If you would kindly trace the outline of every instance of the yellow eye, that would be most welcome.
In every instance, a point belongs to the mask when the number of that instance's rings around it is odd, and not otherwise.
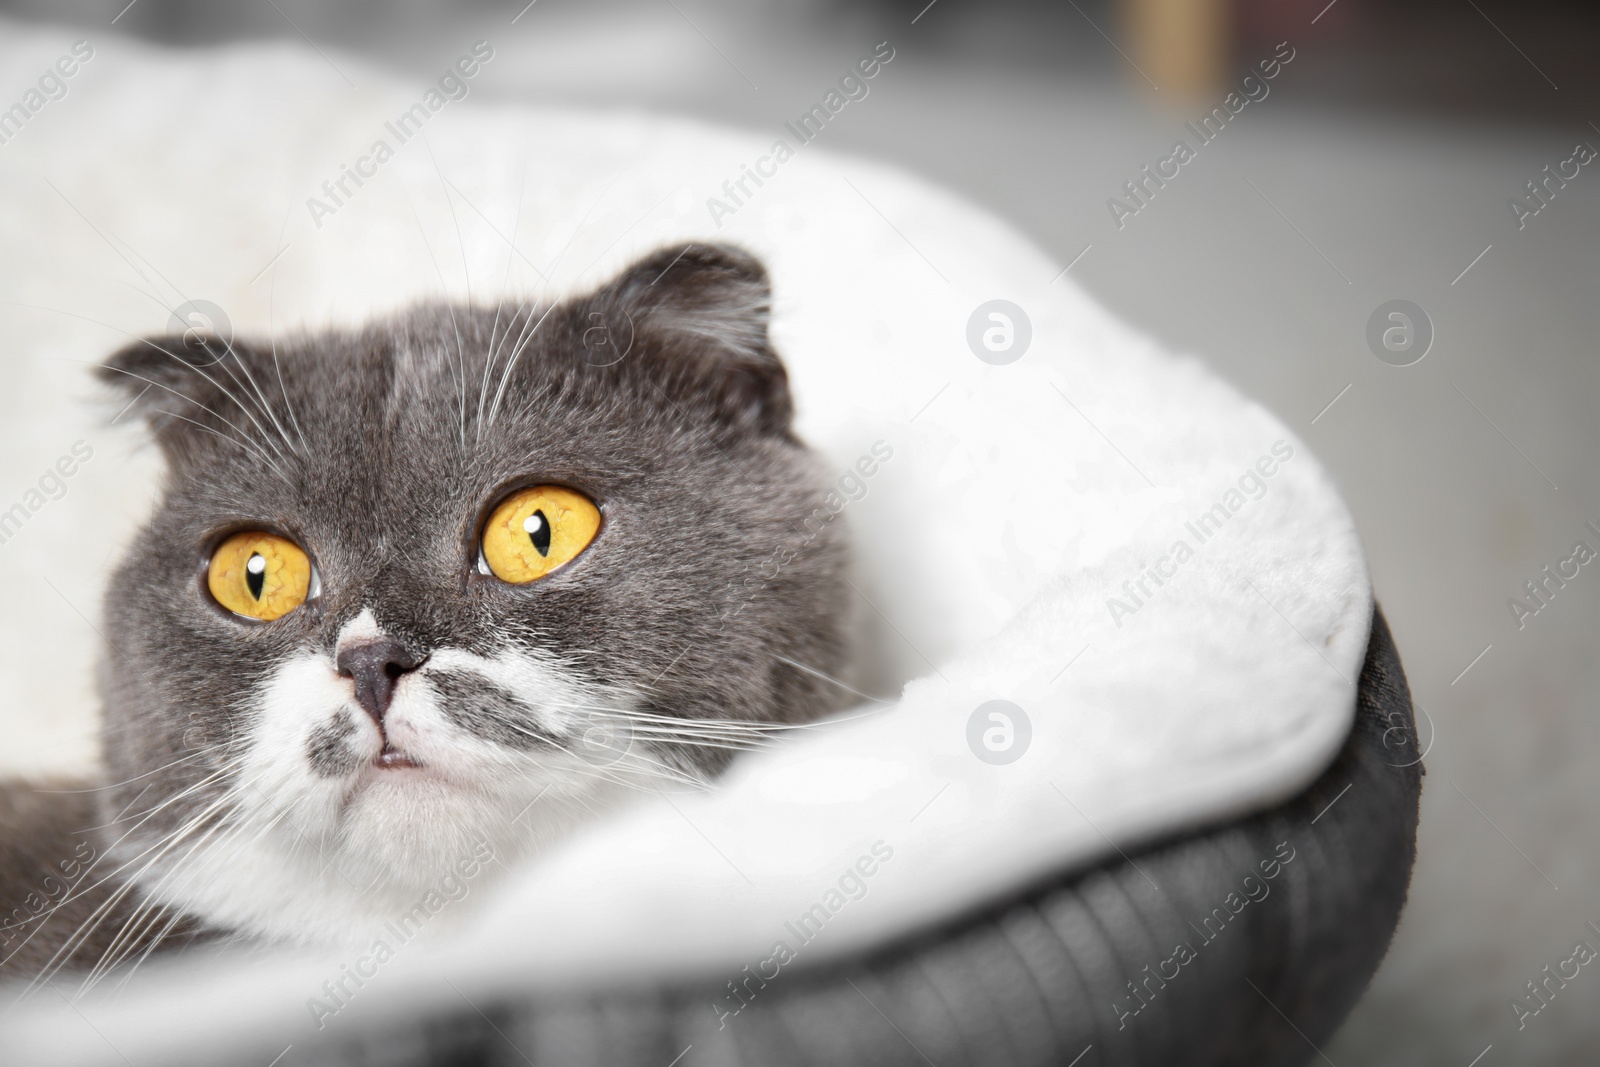
[[[209,590],[219,603],[236,614],[264,621],[278,618],[296,609],[306,601],[312,578],[311,561],[301,548],[285,538],[259,531],[234,534],[217,547],[210,561],[207,578]]]
[[[542,486],[516,492],[495,508],[482,535],[482,556],[489,571],[502,580],[516,585],[532,582],[573,559],[589,545],[598,532],[602,518],[596,505],[583,495],[560,486]]]

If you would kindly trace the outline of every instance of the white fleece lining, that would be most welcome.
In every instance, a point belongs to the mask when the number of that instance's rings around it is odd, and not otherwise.
[[[472,898],[447,936],[409,947],[381,972],[390,993],[356,998],[350,1017],[415,998],[503,988],[645,981],[693,972],[737,977],[795,939],[788,928],[880,842],[894,853],[797,953],[798,966],[864,950],[1057,872],[1135,851],[1142,842],[1272,806],[1304,787],[1330,762],[1348,732],[1373,601],[1353,521],[1322,468],[1290,430],[1190,359],[1172,356],[1092,303],[1055,262],[985,212],[902,173],[805,149],[717,229],[704,203],[772,141],[663,119],[457,104],[317,228],[303,202],[415,95],[366,71],[361,94],[329,95],[320,58],[280,49],[178,57],[118,45],[104,48],[59,105],[6,147],[0,189],[12,220],[2,287],[111,326],[43,313],[8,315],[10,361],[97,360],[129,335],[166,329],[167,313],[123,284],[141,281],[41,178],[183,294],[222,304],[240,333],[360,320],[424,297],[564,292],[598,283],[642,252],[681,239],[738,242],[765,259],[775,282],[774,338],[790,369],[802,433],[844,475],[879,442],[891,449],[843,512],[856,542],[864,689],[891,699],[742,759],[713,793],[652,798]],[[306,1001],[352,952],[152,965],[114,1002],[89,998],[96,1027],[135,1062],[224,1033],[309,1033]],[[0,559],[0,580],[37,600],[28,567],[54,576],[103,555],[107,509],[136,514],[152,492],[149,478],[128,479],[106,430],[80,413],[83,367],[55,364],[1,401],[22,427],[1,431],[10,456],[29,438],[90,426],[105,469],[51,508],[51,536]],[[0,1021],[8,1040],[55,1063],[98,1062],[106,1047],[52,996]],[[1032,320],[1032,347],[1007,367],[982,363],[965,343],[968,315],[995,297],[1018,303]],[[1031,746],[1014,764],[991,766],[968,749],[968,718],[993,698],[1022,706],[1032,724]],[[19,692],[37,699],[94,653],[88,646],[5,660]],[[44,70],[66,38],[8,30],[0,67]],[[1159,585],[1146,573],[1182,539],[1193,551]],[[1189,525],[1220,502],[1229,518],[1203,542]],[[23,649],[39,647],[20,613],[2,623]],[[506,248],[511,231],[546,283]],[[1259,499],[1245,474],[1272,466]],[[87,714],[86,694],[73,693],[66,714]]]

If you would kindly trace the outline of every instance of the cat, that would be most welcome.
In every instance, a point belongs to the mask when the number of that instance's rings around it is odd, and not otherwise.
[[[837,678],[848,666],[846,536],[823,503],[829,488],[818,457],[796,436],[786,370],[769,342],[770,282],[758,260],[731,246],[692,244],[651,253],[596,290],[545,306],[423,306],[365,328],[258,343],[195,334],[138,341],[111,355],[97,371],[144,420],[166,463],[160,502],[108,582],[100,674],[104,783],[0,788],[0,977],[47,977],[65,969],[97,974],[161,948],[214,937],[301,943],[345,942],[410,906],[466,857],[492,855],[497,869],[533,855],[631,794],[712,779],[736,751],[782,725],[808,723],[843,706]]]

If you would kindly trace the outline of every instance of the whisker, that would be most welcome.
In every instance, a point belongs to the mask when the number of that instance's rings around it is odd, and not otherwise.
[[[544,321],[558,306],[553,302],[533,325],[531,332],[524,328],[526,340],[520,334],[517,343],[506,364],[488,417],[488,425],[492,427],[511,376],[511,372],[522,352],[537,334]]]
[[[96,907],[54,954],[28,989],[32,989],[39,981],[48,981],[108,917],[151,868],[206,820],[232,800],[232,791],[228,790],[223,796],[183,823],[177,830],[122,865],[91,888],[96,888],[123,871],[140,859],[154,852],[137,873],[123,880],[106,901]],[[45,914],[51,915],[67,902],[65,898]]]
[[[207,827],[186,853],[177,859],[154,886],[144,885],[141,877],[138,883],[145,897],[80,987],[80,993],[87,991],[121,965],[140,947],[140,935],[175,906],[161,901],[159,897],[180,875],[184,876],[183,888],[189,885],[201,873],[199,864],[192,862],[203,853],[241,834],[245,824],[219,822]],[[174,912],[162,932],[143,942],[144,948],[134,970],[158,948],[169,932],[186,917],[182,912]],[[131,970],[123,979],[122,986],[133,976]]]
[[[230,767],[224,767],[160,803],[144,814],[142,818],[102,851],[89,863],[79,881],[80,887],[91,872],[124,841],[159,812],[219,779]],[[26,921],[31,923],[37,920],[42,928],[44,921],[69,902],[80,899],[112,879],[160,845],[159,841],[153,846],[124,862],[96,882],[69,893],[48,910]],[[37,927],[23,942],[24,946],[37,932]],[[16,950],[0,961],[0,966],[14,954]],[[229,791],[224,791],[223,800],[229,796]]]
[[[127,953],[137,948],[140,936],[159,914],[166,912],[170,906],[158,900],[157,895],[182,868],[182,858],[152,886],[143,883],[143,874],[149,870],[149,864],[142,870],[139,879],[129,879],[129,884],[137,886],[142,898],[90,970],[79,986],[79,995],[86,993],[121,963]],[[216,832],[217,826],[208,827],[202,838]]]
[[[464,348],[455,314],[454,302],[450,297],[449,287],[444,278],[441,266],[429,243],[424,225],[407,188],[402,184],[401,188],[418,227],[419,236],[434,267],[439,281],[445,306],[449,313],[457,344],[459,369],[455,366],[450,367],[452,382],[459,396],[460,418],[460,443],[465,448],[465,379]]]
[[[497,301],[495,318],[481,382],[475,423],[477,438],[481,443],[484,421],[484,406],[487,395],[487,385],[496,355],[496,336],[507,289],[516,251],[515,242],[520,226],[520,218],[525,197],[527,164],[526,143],[520,165],[522,173],[516,212],[508,246],[506,270],[502,281],[501,295]],[[508,322],[507,337],[510,332],[510,325],[525,305],[525,301],[520,301]]]
[[[269,286],[269,334],[274,367],[284,402],[286,412],[300,440],[304,454],[310,455],[310,448],[299,420],[295,413],[286,388],[278,352],[275,309],[276,284],[279,272],[274,271]],[[283,248],[283,240],[295,207],[295,203],[292,199],[286,210],[278,241],[278,247]]]
[[[186,916],[180,912],[174,912],[162,930],[147,940],[145,947],[133,964],[118,984],[118,989],[125,989],[136,973],[167,940],[173,931],[185,920]]]
[[[202,367],[191,362],[182,356],[146,338],[145,343],[161,352],[177,363],[181,369],[186,369],[198,375],[217,389],[230,401],[265,435],[266,429],[256,417],[249,407],[243,401],[224,385],[205,371]],[[271,440],[265,437],[259,442],[241,428],[224,419],[232,427],[236,430],[245,438],[261,449],[264,456],[265,446],[271,444],[279,459],[287,459]],[[238,356],[233,350],[231,339],[226,342],[229,354],[234,356],[237,362]],[[185,394],[178,393],[174,390],[169,390],[200,406],[205,407]]]
[[[826,681],[851,694],[872,702],[882,704],[892,704],[894,701],[869,695],[854,688],[834,677],[823,672],[782,655],[774,655],[777,660],[822,680]]]
[[[251,448],[243,443],[207,427],[200,423],[173,412],[162,409],[155,409],[153,413],[165,415],[191,424],[199,429],[212,434],[220,439],[236,446],[245,448],[255,454],[292,488],[295,484],[281,468],[263,453]]]
[[[267,400],[247,362],[235,351],[231,338],[226,342],[229,354],[233,356],[233,361],[245,375],[245,379],[254,395],[256,403],[272,424],[279,437],[291,453],[296,451],[276,413]],[[233,380],[242,386],[231,365],[224,364]],[[282,451],[274,446],[274,451],[287,463],[287,458]],[[255,422],[265,438],[266,430],[252,417],[252,421]]]
[[[119,367],[108,367],[112,371],[146,383],[150,386],[162,389],[210,414],[241,435],[241,439],[232,438],[211,428],[172,412],[162,411],[156,412],[181,419],[236,445],[247,449],[265,462],[287,480],[286,476],[264,449],[257,445],[244,430],[199,400],[166,385]],[[105,366],[94,364],[85,364],[93,366]]]
[[[117,783],[102,784],[82,789],[55,790],[51,789],[33,788],[31,792],[50,794],[79,794],[104,792],[130,784],[206,754],[202,752],[195,752],[154,769]]]
[[[153,302],[159,307],[168,312],[169,316],[176,318],[177,314],[176,309],[170,306],[163,300],[151,293],[148,293],[136,286],[129,285],[128,287],[132,289],[140,295],[145,297]],[[266,435],[266,427],[262,426],[259,420],[256,419],[249,409],[230,394],[229,398],[234,400],[235,404],[239,406],[242,411],[254,422],[257,428],[263,435],[263,441],[271,444],[270,440]],[[260,391],[258,387],[256,391],[260,399],[259,401],[263,411],[273,422],[280,436],[283,436],[282,426],[277,423],[275,415],[265,403],[264,397],[260,397]],[[248,376],[249,374],[249,368],[238,355],[232,344],[231,337],[225,341],[228,349],[228,354],[234,356],[234,361],[240,363],[242,368]],[[238,375],[234,373],[231,367],[228,367],[228,372],[235,382],[242,385],[239,381]],[[281,451],[277,450],[274,445],[274,451],[277,451],[280,459],[285,459]],[[181,291],[177,290],[174,285],[174,290],[181,297],[187,299]],[[213,382],[219,388],[223,388],[219,383]],[[191,364],[188,364],[193,369],[199,370]],[[251,384],[254,385],[253,377],[251,377]],[[160,348],[160,346],[153,345],[151,346]],[[187,360],[182,361],[187,365]],[[169,356],[174,354],[167,352]],[[287,438],[285,437],[285,443],[287,444]],[[160,349],[165,352],[167,349]],[[129,251],[132,251],[131,246]],[[158,275],[161,272],[157,271]],[[217,362],[222,364],[222,361]],[[136,251],[134,254],[137,255]],[[169,280],[169,285],[171,284]]]

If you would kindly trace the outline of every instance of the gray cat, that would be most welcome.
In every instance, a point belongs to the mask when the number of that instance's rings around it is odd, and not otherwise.
[[[760,263],[733,248],[690,244],[651,255],[596,292],[547,307],[426,307],[364,329],[255,345],[190,335],[132,343],[100,368],[145,419],[168,464],[162,501],[110,581],[103,607],[107,648],[100,668],[106,784],[49,791],[13,783],[0,791],[0,978],[109,967],[168,944],[221,935],[316,942],[350,939],[405,908],[469,856],[507,862],[531,854],[631,791],[709,780],[735,751],[778,724],[804,723],[841,706],[834,677],[846,664],[844,535],[822,503],[828,489],[816,458],[794,435],[786,372],[768,342],[769,284]]]

